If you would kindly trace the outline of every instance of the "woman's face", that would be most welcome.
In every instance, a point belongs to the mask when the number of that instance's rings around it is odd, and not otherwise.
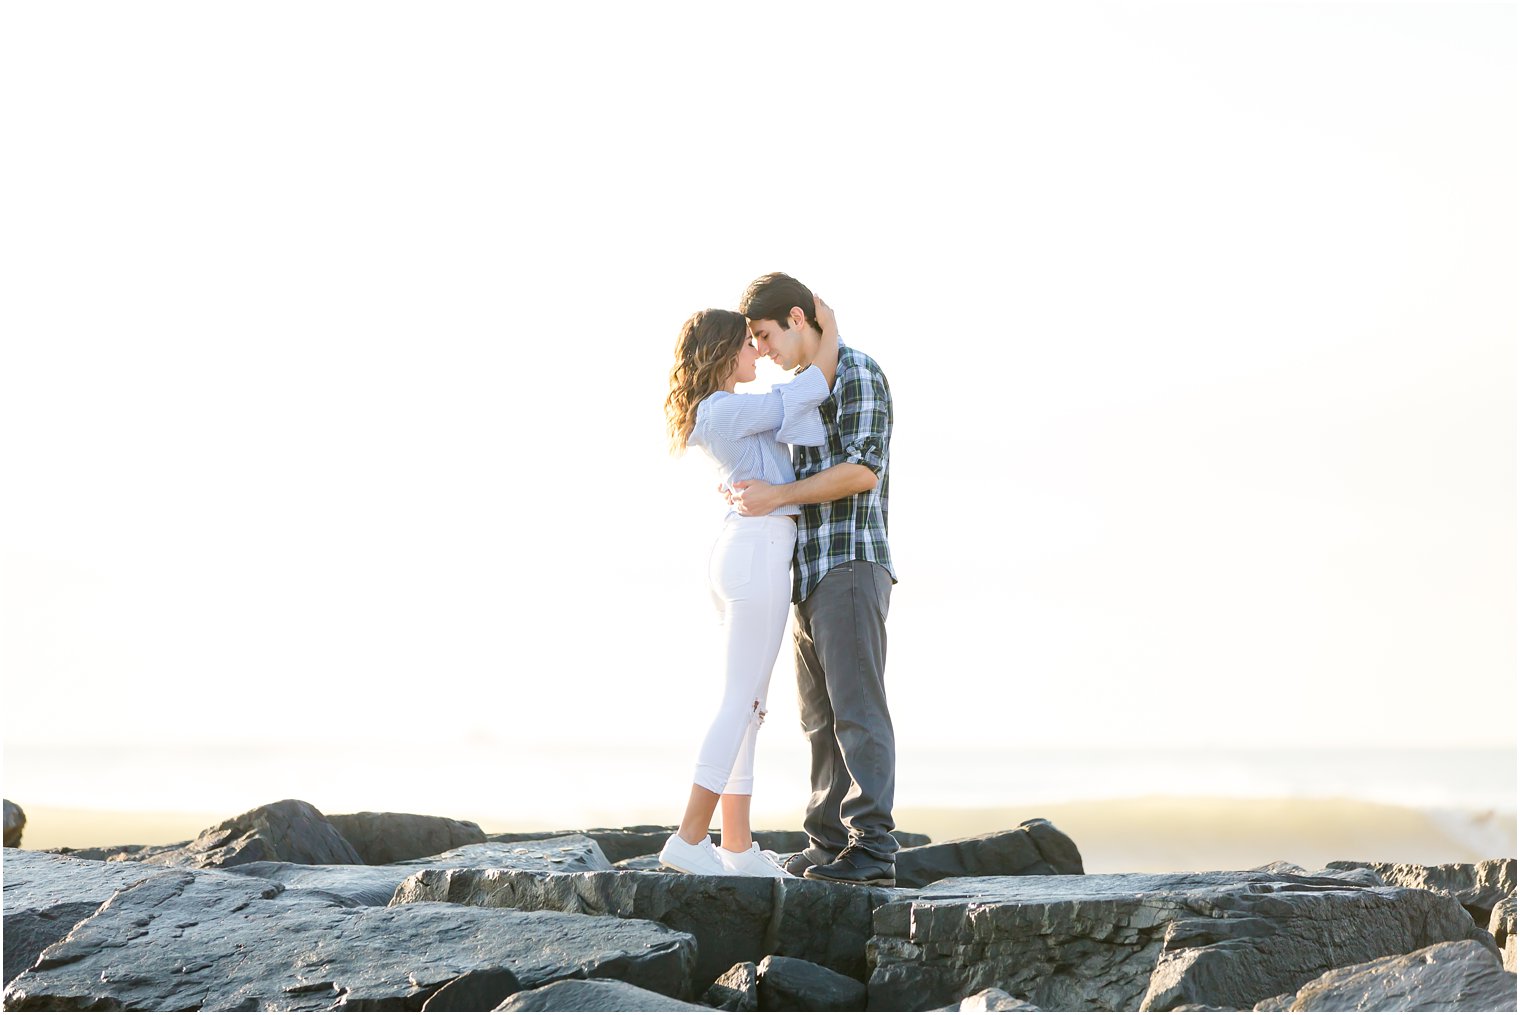
[[[747,336],[739,350],[734,371],[730,376],[729,381],[736,383],[745,383],[756,380],[756,363],[759,356],[757,349],[751,340]]]

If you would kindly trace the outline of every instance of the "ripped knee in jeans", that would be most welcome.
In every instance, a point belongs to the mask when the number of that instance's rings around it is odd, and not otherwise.
[[[767,714],[767,710],[761,707],[760,701],[758,699],[752,702],[752,709],[755,719],[755,725],[758,727],[763,725],[765,718]]]

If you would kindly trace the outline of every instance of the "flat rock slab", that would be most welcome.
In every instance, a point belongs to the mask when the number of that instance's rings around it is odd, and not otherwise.
[[[111,864],[19,849],[4,850],[3,883],[4,981],[8,983],[32,965],[47,947],[63,939],[77,922],[91,915],[117,891],[162,872],[137,865]]]
[[[397,891],[392,906],[428,901],[532,911],[544,910],[650,920],[694,936],[698,945],[696,984],[700,990],[738,962],[758,962],[769,954],[805,958],[862,981],[867,973],[866,951],[871,932],[871,918],[874,907],[912,894],[900,890],[858,887],[801,879],[778,879],[616,871],[575,874],[550,874],[489,869],[426,870],[408,879]]]
[[[1442,942],[1408,955],[1392,956],[1327,972],[1301,988],[1290,998],[1274,998],[1255,1008],[1259,1011],[1347,1012],[1352,1011],[1455,1011],[1490,1012],[1516,1010],[1516,974],[1504,970],[1488,948],[1476,941]]]
[[[174,869],[119,892],[7,987],[3,1003],[10,1010],[417,1010],[439,989],[471,971],[508,969],[527,990],[559,979],[595,976],[626,980],[661,993],[690,997],[695,944],[690,937],[652,922],[428,904],[392,908],[352,907],[321,893],[289,889],[260,879],[223,874],[214,878]]]
[[[275,882],[286,887],[327,892],[357,905],[386,906],[404,881],[419,871],[451,867],[489,867],[502,869],[577,872],[612,869],[594,841],[581,836],[568,836],[558,839],[504,843],[484,843],[464,846],[433,857],[378,866],[356,865],[308,865],[260,862],[226,868],[227,873],[251,876]]]
[[[400,883],[420,868],[407,865],[399,869],[389,866],[373,867],[365,865],[307,865],[272,862],[256,862],[225,868],[227,874],[273,882],[285,888],[323,893],[350,906],[386,906]]]
[[[701,1005],[690,1004],[616,980],[589,979],[585,980],[564,980],[539,988],[514,994],[493,1010],[498,1011],[571,1012],[670,1011],[705,1012],[712,1010]]]
[[[1488,939],[1453,898],[1420,890],[1362,886],[1331,878],[1309,878],[1260,872],[1180,873],[949,879],[921,891],[912,899],[885,903],[875,911],[868,1000],[873,1010],[923,1010],[946,1005],[994,985],[1046,1010],[1098,1011],[1169,1010],[1188,1003],[1246,1010],[1263,998],[1294,990],[1329,969],[1392,954],[1403,954],[1445,940]]]
[[[1366,867],[1355,866],[1329,867],[1312,871],[1293,863],[1284,861],[1277,861],[1254,869],[1257,872],[1264,872],[1279,875],[1290,875],[1306,877],[1329,877],[1369,887],[1383,887],[1386,883],[1377,873]]]
[[[189,846],[193,840],[184,841],[162,845],[131,844],[97,847],[58,847],[45,851],[53,854],[83,859],[119,862],[135,861],[140,862],[145,861],[155,856],[178,852]]]
[[[1031,819],[1010,830],[903,849],[896,856],[897,885],[906,888],[921,887],[949,877],[976,876],[1018,876],[1084,873],[1081,856],[1074,842],[1045,819]]]
[[[670,835],[676,831],[676,826],[639,825],[616,828],[598,828],[570,831],[491,834],[487,837],[488,841],[507,842],[558,837],[569,835],[583,835],[595,840],[612,863],[639,856],[658,853]],[[784,830],[760,830],[752,833],[752,837],[762,848],[782,853],[797,852],[807,847],[809,840],[805,832]],[[927,835],[909,832],[893,832],[901,848],[926,845],[931,841]],[[714,829],[711,833],[716,841],[720,833]]]
[[[1359,869],[1370,870],[1379,876],[1384,885],[1423,889],[1453,896],[1470,912],[1478,925],[1486,927],[1493,908],[1516,891],[1516,858],[1486,860],[1475,864],[1449,864],[1432,866],[1359,861],[1333,861],[1327,869],[1353,871]]]
[[[459,847],[424,861],[434,867],[444,866],[468,868],[494,867],[551,872],[572,873],[613,870],[612,865],[597,843],[587,836],[571,835],[551,839],[519,841],[511,843],[484,843]]]

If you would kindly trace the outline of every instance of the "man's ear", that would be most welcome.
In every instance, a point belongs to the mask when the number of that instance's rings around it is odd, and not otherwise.
[[[804,326],[807,322],[807,317],[802,308],[793,306],[789,313],[789,320],[792,327],[799,327]]]

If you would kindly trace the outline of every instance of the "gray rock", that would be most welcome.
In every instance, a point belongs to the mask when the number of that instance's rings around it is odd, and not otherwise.
[[[1407,952],[1444,940],[1486,937],[1452,898],[1412,889],[1364,887],[1339,880],[1252,872],[1179,873],[950,879],[921,890],[915,898],[887,903],[875,910],[871,957],[870,1002],[873,1009],[912,1011],[942,1006],[988,986],[998,986],[1046,1010],[1164,1010],[1191,1003],[1247,1009],[1259,999],[1295,989],[1315,976],[1345,963]]]
[[[134,857],[145,863],[194,868],[225,868],[258,861],[279,861],[303,864],[363,864],[362,858],[314,806],[303,801],[286,800],[259,807],[207,829],[185,847]]]
[[[425,870],[453,867],[575,872],[611,869],[595,842],[577,835],[558,839],[509,843],[485,843],[468,845],[431,857],[378,866],[358,865],[311,865],[259,862],[226,868],[227,872],[270,880],[287,887],[325,892],[355,905],[387,906],[399,887],[411,876]]]
[[[1408,955],[1391,956],[1327,972],[1299,989],[1286,1008],[1260,1008],[1255,1010],[1320,1011],[1338,1012],[1355,1011],[1514,1011],[1516,1007],[1516,975],[1505,971],[1489,949],[1475,940],[1438,943]],[[1269,1003],[1280,1004],[1280,998],[1271,998]]]
[[[618,870],[655,871],[670,873],[678,873],[664,866],[660,860],[658,854],[651,854],[618,861],[613,864],[613,868]]]
[[[920,887],[948,877],[973,876],[1083,874],[1081,856],[1072,840],[1044,819],[1031,819],[1010,830],[900,850],[896,857],[897,885],[906,888]]]
[[[1352,867],[1334,868],[1328,867],[1315,871],[1308,872],[1307,877],[1329,877],[1368,887],[1384,887],[1386,883],[1378,873],[1366,867]]]
[[[639,825],[620,828],[597,828],[574,831],[564,831],[545,833],[501,833],[489,835],[487,841],[500,842],[510,842],[573,835],[583,835],[595,841],[609,860],[613,863],[636,856],[657,853],[675,830],[674,826]]]
[[[671,834],[675,832],[676,826],[641,825],[618,828],[597,828],[574,831],[516,833],[498,833],[487,836],[488,841],[508,842],[583,834],[597,842],[611,862],[615,863],[634,857],[658,853]],[[763,848],[785,854],[799,851],[808,845],[807,833],[796,831],[760,830],[751,835]],[[929,836],[910,832],[893,832],[900,847],[921,846],[930,843]],[[716,842],[721,833],[715,829],[710,832]]]
[[[564,980],[539,988],[514,994],[493,1010],[500,1011],[577,1012],[654,1011],[682,1011],[703,1012],[711,1010],[701,1005],[690,1004],[616,980],[589,979],[585,980]]]
[[[865,984],[835,971],[802,959],[772,955],[763,959],[757,968],[759,1004],[762,1011],[839,1012],[864,1010],[866,999]]]
[[[937,1010],[948,1012],[1037,1012],[1041,1009],[992,986],[966,998],[958,1004],[953,1004]]]
[[[421,1010],[425,1012],[479,1012],[492,1010],[506,999],[520,990],[521,986],[516,977],[510,970],[498,967],[490,967],[468,972],[444,985],[425,1002]]]
[[[348,906],[385,906],[399,885],[419,868],[412,866],[402,867],[355,865],[307,865],[262,861],[225,868],[226,873],[275,883],[285,888],[321,893]]]
[[[405,866],[414,866],[426,863],[432,868],[442,867],[481,868],[488,867],[563,873],[579,873],[612,870],[612,866],[596,842],[585,836],[572,835],[546,840],[528,840],[509,843],[485,843],[463,846],[431,858],[410,862]]]
[[[1366,867],[1348,865],[1334,869],[1329,867],[1313,871],[1288,861],[1276,861],[1253,869],[1255,872],[1306,877],[1328,877],[1369,887],[1382,887],[1386,884],[1377,873]]]
[[[117,862],[141,862],[160,855],[178,852],[189,846],[193,840],[185,840],[177,843],[156,846],[139,844],[81,848],[67,847],[59,847],[45,851],[53,854],[81,859]]]
[[[327,819],[367,864],[380,865],[436,855],[464,845],[485,843],[486,837],[480,826],[472,822],[441,817],[389,812],[361,812],[356,814],[328,815]]]
[[[871,912],[877,904],[909,894],[890,889],[866,888],[809,880],[663,874],[632,871],[556,874],[488,869],[442,869],[419,872],[401,885],[392,901],[393,906],[428,901],[532,911],[545,910],[653,920],[693,936],[698,944],[697,983],[709,983],[738,962],[757,962],[768,954],[807,958],[861,980],[867,975],[866,946],[871,933]]]
[[[77,922],[89,916],[119,890],[158,873],[152,869],[56,856],[47,852],[7,849],[3,859],[3,899],[4,981],[8,983],[33,964],[47,947],[63,939]]]
[[[704,1003],[715,1009],[732,1012],[753,1012],[758,1010],[758,968],[753,962],[743,962],[735,965],[716,980],[702,998]]]
[[[1493,909],[1488,927],[1490,933],[1501,950],[1504,969],[1510,972],[1516,972],[1516,896],[1512,894]]]
[[[6,799],[3,803],[3,847],[8,848],[17,848],[21,846],[23,832],[26,820],[24,812],[19,806]]]
[[[1516,893],[1516,858],[1486,860],[1476,864],[1447,864],[1435,866],[1358,861],[1335,861],[1328,865],[1329,870],[1354,870],[1360,868],[1375,872],[1386,885],[1429,890],[1449,895],[1457,899],[1472,915],[1479,927],[1487,927],[1492,909],[1505,898]]]
[[[473,971],[508,968],[526,990],[565,978],[599,976],[620,978],[663,993],[690,997],[694,946],[690,937],[649,922],[429,904],[390,908],[350,907],[328,896],[227,873],[170,869],[119,892],[7,986],[3,1003],[11,1010],[417,1010],[443,986]]]

